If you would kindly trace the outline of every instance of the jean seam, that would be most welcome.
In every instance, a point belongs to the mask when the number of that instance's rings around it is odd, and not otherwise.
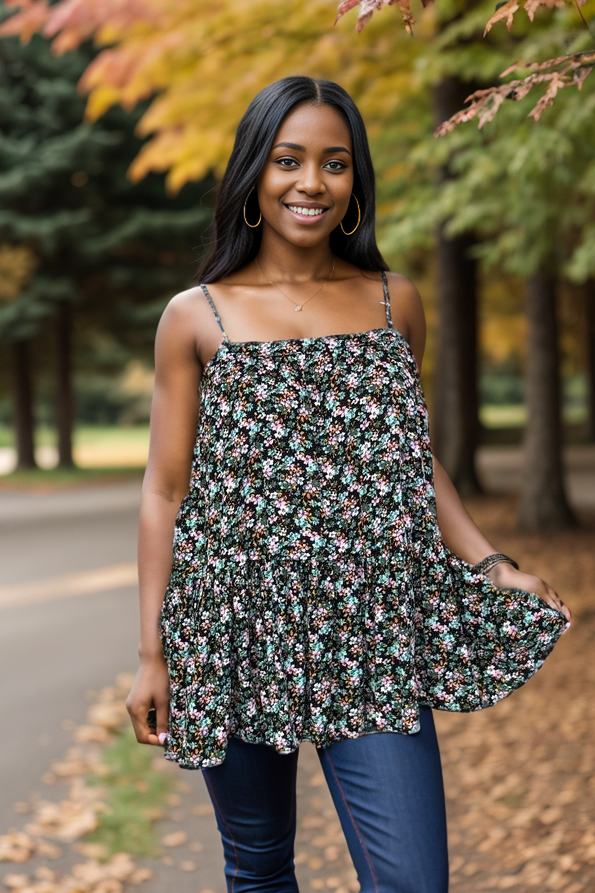
[[[344,803],[350,817],[355,830],[368,863],[375,889],[378,893],[378,887],[369,854],[359,830],[352,812],[345,796],[340,782],[331,759],[328,753],[324,753],[327,758],[334,776]]]
[[[231,888],[231,893],[234,893],[235,883],[239,870],[239,859],[235,839],[224,817],[216,796],[211,786],[207,781],[206,775],[204,775],[205,783],[213,800],[215,806],[220,816],[221,820],[225,826],[230,836],[233,846],[236,863],[236,868],[232,879]]]

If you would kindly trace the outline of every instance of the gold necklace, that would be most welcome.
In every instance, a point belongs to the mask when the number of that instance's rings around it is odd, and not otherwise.
[[[255,262],[262,276],[272,285],[285,297],[292,303],[295,305],[295,312],[301,311],[303,306],[311,300],[323,290],[331,279],[333,275],[335,267],[335,259],[333,256],[333,260],[331,272],[328,278],[320,288],[306,301],[302,304],[298,305],[281,290],[278,285],[267,277],[262,270],[256,258],[255,257]]]

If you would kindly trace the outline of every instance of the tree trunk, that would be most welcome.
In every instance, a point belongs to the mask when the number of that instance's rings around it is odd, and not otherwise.
[[[560,397],[561,393],[560,380],[556,304],[556,280],[544,271],[539,271],[527,281],[527,315],[529,327],[526,372],[526,394],[527,420],[524,438],[523,473],[517,522],[518,530],[529,531],[559,530],[576,525],[577,521],[567,501],[564,484],[562,464],[562,429]]]
[[[29,342],[25,340],[13,342],[12,348],[13,358],[13,403],[18,469],[33,469],[37,467],[34,451],[34,427],[33,394],[29,346]]]
[[[57,390],[57,424],[59,467],[64,468],[70,468],[74,466],[72,451],[73,405],[71,357],[72,323],[72,313],[70,305],[66,303],[59,303],[56,324],[57,363],[56,368]]]
[[[434,450],[462,497],[483,492],[475,469],[475,455],[480,439],[477,355],[477,267],[475,259],[469,257],[469,249],[475,241],[470,233],[450,239],[444,235],[444,225],[439,229],[437,250],[438,272],[437,296],[438,302],[438,331],[432,406],[432,438]],[[454,77],[446,77],[434,90],[433,96],[436,126],[441,123],[462,107],[465,98],[473,88]],[[447,165],[441,172],[442,182],[451,176]]]
[[[586,313],[587,331],[587,417],[586,436],[589,441],[595,441],[595,280],[592,279],[587,282],[586,293],[587,315]]]

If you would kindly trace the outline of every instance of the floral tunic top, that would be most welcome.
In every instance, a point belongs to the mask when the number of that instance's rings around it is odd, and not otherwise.
[[[407,340],[392,326],[388,285],[382,274],[387,327],[355,333],[266,341],[230,342],[205,284],[202,289],[224,334],[220,346],[203,371],[197,436],[189,492],[182,502],[175,524],[172,573],[161,611],[161,635],[170,677],[170,720],[165,756],[187,769],[222,764],[230,734],[288,754],[307,738],[317,747],[383,730],[414,735],[419,729],[419,706],[467,712],[491,705],[512,692],[537,671],[568,624],[563,614],[529,591],[500,588],[446,548],[437,525],[428,414],[416,362]]]

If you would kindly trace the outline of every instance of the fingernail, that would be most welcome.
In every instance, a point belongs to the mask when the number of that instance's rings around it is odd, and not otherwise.
[[[167,738],[167,733],[163,732],[158,735],[158,740],[160,744],[164,744]]]

